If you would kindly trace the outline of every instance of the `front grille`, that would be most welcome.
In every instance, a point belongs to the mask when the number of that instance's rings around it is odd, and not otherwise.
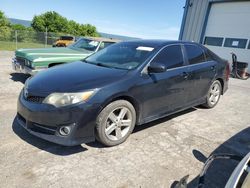
[[[31,64],[27,59],[20,57],[16,57],[16,61],[22,66],[26,66],[30,68],[31,68]]]
[[[35,103],[42,103],[45,98],[46,97],[34,96],[28,96],[26,99],[27,101]]]
[[[21,57],[16,57],[16,61],[21,65],[24,66],[25,64],[25,59]]]

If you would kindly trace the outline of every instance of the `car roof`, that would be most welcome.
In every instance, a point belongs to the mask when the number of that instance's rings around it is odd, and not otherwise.
[[[132,43],[143,46],[148,46],[156,48],[157,47],[163,47],[167,45],[174,44],[198,44],[194,42],[184,41],[175,40],[153,39],[137,39],[135,40],[126,41],[123,43]]]

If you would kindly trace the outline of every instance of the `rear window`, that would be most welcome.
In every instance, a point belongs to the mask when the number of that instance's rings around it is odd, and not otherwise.
[[[99,50],[103,49],[115,43],[113,42],[102,42],[99,48]]]
[[[245,48],[247,43],[247,39],[231,38],[226,38],[224,45],[224,47],[240,48],[244,49]]]
[[[196,45],[185,45],[186,52],[189,63],[190,64],[196,64],[201,63],[206,61],[205,55],[203,49],[200,47]]]
[[[204,43],[205,45],[218,46],[222,46],[223,42],[223,38],[221,37],[205,37]]]
[[[70,36],[61,36],[60,39],[63,40],[74,40],[74,37]]]

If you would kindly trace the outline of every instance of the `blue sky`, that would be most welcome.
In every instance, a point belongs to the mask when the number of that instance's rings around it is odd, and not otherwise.
[[[109,0],[54,0],[0,0],[0,10],[4,11],[6,16],[8,17],[27,20],[31,20],[34,15],[38,15],[47,11],[55,11],[65,17],[76,21],[83,24],[88,23],[95,25],[100,32],[123,35],[142,38],[167,39],[178,39],[179,31],[181,24],[183,13],[183,8],[185,4],[185,0]]]

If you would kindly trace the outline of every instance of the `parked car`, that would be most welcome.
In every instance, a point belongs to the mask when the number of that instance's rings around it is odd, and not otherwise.
[[[245,157],[239,156],[241,155],[229,154],[216,154],[212,155],[207,159],[203,168],[200,174],[198,184],[197,182],[197,187],[200,188],[205,187],[205,183],[206,173],[214,160],[218,159],[222,159],[226,160],[230,159],[231,160],[238,161],[239,163],[236,167],[226,183],[225,188],[249,188],[250,186],[250,153],[248,153]],[[187,175],[178,182],[174,187],[175,188],[187,188],[188,186],[188,181],[187,183],[188,177],[190,175]]]
[[[15,71],[33,75],[39,71],[61,64],[79,60],[83,59],[92,54],[118,41],[113,39],[104,38],[84,37],[86,38],[81,38],[73,44],[65,48],[51,48],[29,49],[20,49],[15,52],[15,58],[13,58],[12,63],[13,68]]]
[[[196,43],[187,42],[156,40],[135,40],[137,41],[120,42],[92,55],[84,60],[53,68],[41,72],[26,81],[25,85],[19,96],[17,112],[17,121],[32,134],[49,141],[64,145],[76,145],[97,140],[107,146],[113,146],[124,142],[133,130],[135,125],[140,125],[200,104],[212,109],[218,102],[221,95],[225,93],[228,87],[229,73],[229,64],[206,48]]]
[[[56,40],[56,42],[51,46],[54,47],[67,47],[69,45],[74,43],[75,41],[75,37],[73,36],[61,36],[60,38]]]

